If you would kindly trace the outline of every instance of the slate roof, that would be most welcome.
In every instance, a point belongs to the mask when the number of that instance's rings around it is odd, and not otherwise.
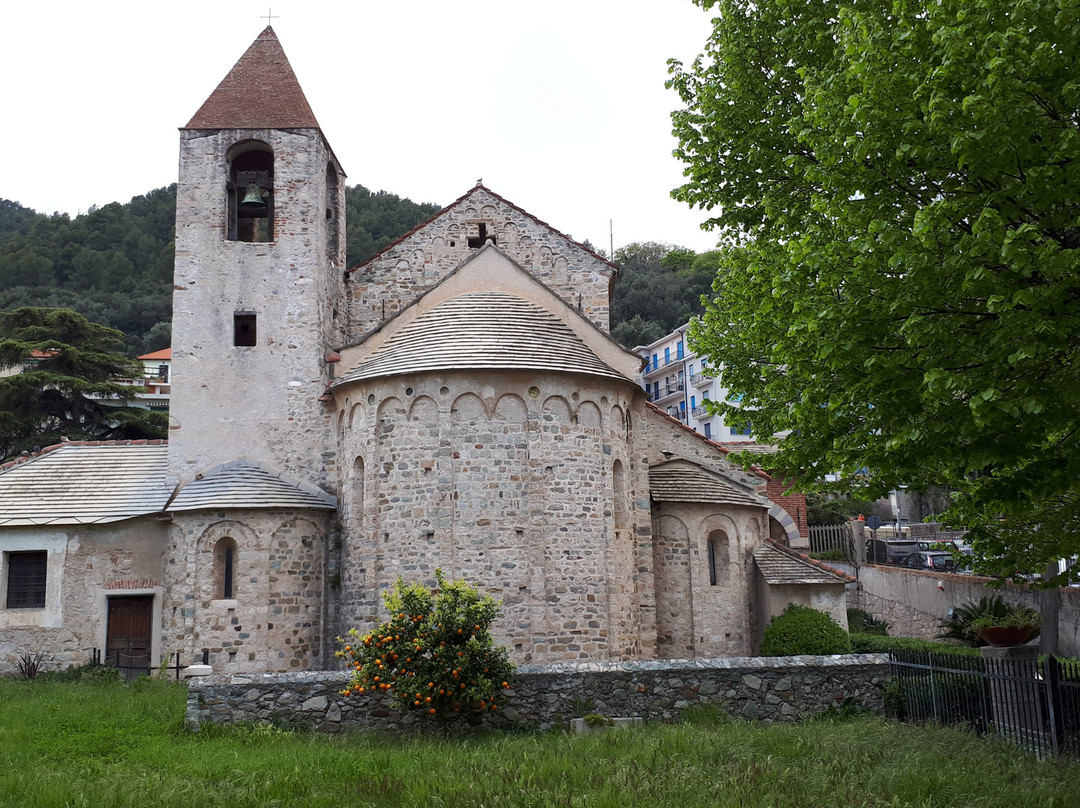
[[[215,468],[186,484],[164,508],[170,512],[217,508],[281,508],[336,509],[336,498],[315,486],[296,480],[260,463],[242,459]]]
[[[844,583],[856,580],[851,576],[843,573],[807,556],[783,547],[770,540],[754,550],[754,559],[766,582],[772,585],[797,584],[833,584]]]
[[[696,502],[746,506],[769,509],[770,503],[755,494],[743,490],[717,475],[689,462],[681,460],[673,460],[650,467],[649,473],[650,490],[653,500],[664,502]]]
[[[320,128],[301,87],[279,41],[271,27],[267,26],[229,72],[184,128],[189,129],[257,129]]]
[[[0,472],[0,526],[98,524],[119,521],[137,516],[159,512],[167,501],[171,492],[166,486],[167,446],[162,440],[141,442],[63,443],[25,461],[8,464]]]
[[[457,369],[535,370],[549,372],[574,372],[623,380],[627,378],[600,360],[568,325],[540,306],[517,296],[501,292],[476,292],[463,294],[434,306],[407,325],[370,358],[335,382],[335,386],[359,380],[412,373]]]

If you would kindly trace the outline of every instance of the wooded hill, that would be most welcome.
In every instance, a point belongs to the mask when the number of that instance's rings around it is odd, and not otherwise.
[[[132,357],[170,346],[176,185],[135,197],[128,204],[112,203],[73,218],[65,214],[42,215],[13,201],[0,199],[0,312],[26,306],[71,308],[94,322],[117,328],[125,334],[125,353]],[[698,298],[709,290],[716,268],[710,252],[697,255],[689,250],[652,242],[630,244],[616,251],[615,261],[623,268],[612,297],[612,335],[628,348],[656,340],[702,310]],[[384,191],[374,193],[359,185],[346,188],[347,266],[358,264],[435,213],[440,207],[429,203],[419,204]]]

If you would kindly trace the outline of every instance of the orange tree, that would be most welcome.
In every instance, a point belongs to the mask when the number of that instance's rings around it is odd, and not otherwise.
[[[436,570],[436,590],[419,583],[407,584],[399,577],[393,589],[383,595],[391,618],[366,635],[352,628],[347,638],[337,638],[342,647],[337,653],[353,671],[343,696],[373,692],[392,693],[396,705],[442,722],[498,709],[496,694],[508,688],[515,670],[504,648],[494,645],[488,628],[498,615],[501,603],[483,595],[463,580],[447,581],[441,570]]]

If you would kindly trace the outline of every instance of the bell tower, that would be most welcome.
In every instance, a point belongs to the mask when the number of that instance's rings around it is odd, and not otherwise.
[[[268,25],[181,131],[177,200],[172,342],[174,383],[170,427],[170,474],[175,482],[185,483],[215,466],[245,457],[332,491],[335,475],[329,453],[333,412],[324,395],[330,376],[326,358],[340,341],[339,317],[344,259],[344,175],[315,118],[274,31]]]

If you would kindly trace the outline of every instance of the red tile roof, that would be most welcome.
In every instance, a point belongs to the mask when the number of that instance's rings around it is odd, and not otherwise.
[[[171,360],[171,348],[172,347],[160,350],[137,357],[140,360]]]
[[[187,124],[186,129],[251,129],[320,128],[280,43],[271,27],[267,26]]]

